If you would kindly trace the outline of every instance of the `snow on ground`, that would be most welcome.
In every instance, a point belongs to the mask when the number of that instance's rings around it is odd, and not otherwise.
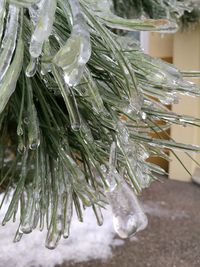
[[[71,261],[78,262],[87,261],[93,259],[98,259],[105,260],[112,256],[112,247],[121,245],[125,242],[116,238],[112,224],[112,216],[110,210],[104,210],[104,222],[103,226],[99,227],[96,222],[96,219],[92,210],[89,207],[84,213],[84,223],[80,223],[75,214],[72,223],[71,232],[70,237],[66,240],[62,239],[59,243],[58,247],[54,250],[47,250],[44,245],[46,233],[46,231],[41,232],[37,230],[30,234],[23,236],[20,242],[16,243],[12,242],[18,225],[10,222],[4,226],[0,226],[0,267],[6,266],[7,267],[53,267],[57,264],[61,264],[65,261]],[[6,206],[0,211],[0,220],[1,222],[5,213]]]
[[[46,233],[46,231],[41,232],[37,230],[30,234],[24,235],[21,241],[17,243],[12,242],[18,224],[10,222],[5,226],[0,226],[0,267],[53,267],[57,264],[61,264],[66,261],[82,262],[94,259],[99,259],[104,261],[112,256],[112,248],[116,246],[123,245],[125,241],[116,238],[112,223],[112,215],[110,209],[104,210],[104,224],[100,227],[97,225],[95,217],[92,210],[89,208],[84,211],[84,223],[80,223],[75,214],[72,222],[71,233],[70,237],[66,240],[62,239],[55,250],[47,250],[44,245]],[[167,203],[146,201],[142,204],[144,210],[148,215],[173,219],[177,217],[184,219],[189,216],[182,211],[170,210]],[[0,220],[1,222],[7,208],[5,204],[0,212]],[[138,240],[137,237],[133,237],[129,240],[136,242]],[[2,197],[0,194],[0,202]]]

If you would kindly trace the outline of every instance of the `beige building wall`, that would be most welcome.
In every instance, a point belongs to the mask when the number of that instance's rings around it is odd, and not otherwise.
[[[180,32],[174,35],[168,34],[150,33],[148,37],[148,53],[153,56],[158,57],[165,59],[173,58],[173,63],[181,70],[200,70],[200,27],[189,31]],[[171,137],[177,141],[188,144],[200,144],[200,132],[199,128],[190,126],[184,127],[174,125],[171,129]],[[172,110],[180,114],[184,114],[194,116],[200,118],[200,98],[194,98],[187,96],[181,96],[181,100],[180,103],[172,106]],[[172,161],[169,164],[169,178],[184,181],[191,181],[191,175],[187,173],[175,157],[171,154]],[[192,175],[196,171],[197,165],[183,152],[176,152],[177,155]],[[196,160],[200,163],[200,155],[196,154],[191,155]],[[193,79],[195,83],[200,81],[197,79]]]
[[[164,34],[154,33],[150,33],[149,36],[149,46],[148,51],[151,56],[162,58],[169,58],[173,56],[173,35],[171,34]]]
[[[200,70],[200,27],[199,27],[191,31],[186,31],[177,33],[174,37],[173,56],[173,62],[179,69],[184,70]],[[199,128],[195,127],[188,127],[184,128],[179,126],[172,126],[171,131],[171,137],[180,142],[191,144],[200,144],[200,132]],[[180,114],[185,114],[193,116],[200,118],[200,98],[194,98],[186,96],[181,96],[181,100],[179,104],[172,106],[172,110]],[[172,154],[172,161],[169,166],[169,175],[171,179],[181,180],[186,181],[190,181],[191,177],[183,168],[174,156]],[[195,170],[197,166],[186,154],[182,152],[178,152],[177,154],[188,169],[193,176]],[[200,163],[200,156],[197,154],[190,154]],[[199,82],[199,80],[195,78],[194,82]]]

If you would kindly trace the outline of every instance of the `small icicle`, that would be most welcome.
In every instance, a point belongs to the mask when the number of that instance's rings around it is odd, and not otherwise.
[[[46,238],[45,246],[49,249],[55,249],[60,239],[63,232],[63,222],[64,218],[63,209],[63,203],[64,185],[62,184],[63,180],[62,181],[63,170],[62,166],[59,160],[57,159],[56,161],[52,161],[51,163],[52,183],[53,188],[51,189],[52,197],[52,201],[53,201],[51,209],[52,210],[51,217],[50,225],[48,228],[48,232]]]
[[[27,123],[28,130],[28,134],[29,148],[32,150],[34,150],[38,148],[40,144],[40,134],[39,123],[37,114],[37,110],[36,110],[33,98],[32,86],[31,81],[29,78],[26,78],[27,91],[28,105],[28,125]]]
[[[65,82],[70,86],[74,86],[79,83],[85,69],[85,65],[88,61],[91,55],[91,50],[90,37],[85,20],[81,12],[81,9],[77,0],[69,0],[72,12],[73,20],[73,27],[71,35],[64,46],[60,48],[60,49],[53,59],[53,63],[62,68],[63,69],[64,77]]]
[[[148,221],[146,216],[142,210],[135,194],[119,174],[116,169],[115,164],[116,166],[116,145],[114,142],[111,146],[109,164],[109,170],[107,176],[108,188],[106,191],[106,195],[110,205],[112,209],[113,217],[113,222],[115,230],[121,238],[127,238],[139,231],[140,231],[146,228]]]
[[[32,115],[32,120],[29,126],[28,127],[32,129],[28,132],[29,145],[29,148],[32,150],[34,150],[38,148],[40,144],[40,136],[39,123],[37,115],[37,111],[36,110],[35,105],[32,105],[32,109],[31,110],[32,112],[31,117]]]
[[[55,249],[58,244],[59,241],[61,237],[61,232],[59,231],[57,231],[57,226],[55,224],[56,222],[55,221],[50,224],[50,229],[49,227],[48,231],[45,244],[46,248],[51,249]]]
[[[84,81],[85,82],[87,83],[86,89],[87,87],[87,91],[85,93],[89,102],[91,102],[92,106],[94,111],[99,114],[105,111],[105,107],[104,106],[103,101],[99,92],[98,87],[95,81],[92,77],[90,72],[88,68],[84,68],[86,69],[85,74],[82,79],[84,84]],[[84,88],[84,86],[83,84],[83,88]]]
[[[26,76],[29,77],[33,77],[35,74],[37,70],[37,66],[38,60],[39,59],[31,57],[30,60],[30,61],[26,69]]]
[[[41,0],[39,4],[38,3],[39,8],[37,21],[35,29],[32,35],[29,49],[30,55],[34,58],[35,58],[39,57],[42,51],[43,44],[45,40],[47,40],[49,36],[51,33],[54,20],[55,10],[56,10],[57,2],[56,0]]]
[[[77,195],[74,193],[73,195],[73,199],[76,212],[78,220],[81,222],[83,222],[83,216],[81,208],[80,201]]]
[[[43,48],[43,52],[44,56],[41,61],[41,73],[42,75],[46,75],[48,73],[52,71],[52,63],[49,61],[44,61],[44,58],[51,57],[51,51],[50,47],[49,40],[48,40],[44,42]]]
[[[23,233],[20,229],[20,224],[18,228],[18,229],[15,235],[13,242],[15,243],[20,241],[23,235]]]
[[[25,209],[23,218],[19,229],[22,233],[27,234],[31,232],[32,232],[33,228],[34,212],[34,199],[31,192],[32,192],[33,188],[29,188],[27,194],[27,201]]]
[[[77,131],[79,131],[81,127],[81,123],[80,116],[76,99],[73,93],[73,90],[70,89],[68,85],[64,82],[63,74],[57,71],[57,70],[54,66],[53,68],[53,73],[56,80],[59,85],[59,90],[60,88],[61,93],[66,105],[69,115],[70,122],[72,130]]]
[[[73,190],[70,188],[64,198],[64,204],[63,202],[64,212],[63,210],[64,214],[64,223],[63,236],[64,238],[68,238],[70,234],[70,227],[73,214],[73,202],[71,190]]]
[[[14,50],[15,50],[17,34],[18,26],[18,22],[19,8],[11,4],[9,6],[8,16],[6,26],[6,28],[0,51],[0,59],[1,57],[0,66],[0,80],[1,82],[10,65],[10,63],[12,59]]]

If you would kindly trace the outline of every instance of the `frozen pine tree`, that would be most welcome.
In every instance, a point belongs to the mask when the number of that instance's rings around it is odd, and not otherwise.
[[[113,213],[113,221],[116,232],[124,239],[147,227],[147,218],[140,206],[136,196],[156,178],[155,174],[166,174],[160,167],[146,161],[149,156],[157,156],[170,161],[167,151],[184,150],[190,157],[189,152],[200,152],[200,147],[178,143],[173,140],[165,140],[159,137],[161,132],[166,131],[172,124],[200,126],[200,119],[176,114],[169,110],[165,105],[177,103],[179,93],[194,96],[200,96],[199,86],[184,80],[179,70],[174,66],[144,54],[137,42],[126,34],[130,31],[155,31],[165,33],[177,31],[180,24],[184,25],[192,21],[194,11],[196,15],[194,21],[198,21],[198,2],[190,1],[113,0],[38,0],[0,0],[0,188],[4,196],[0,207],[9,200],[9,206],[2,222],[3,226],[20,212],[20,223],[13,241],[19,241],[23,235],[32,232],[37,226],[42,230],[47,227],[46,247],[54,249],[61,237],[67,238],[70,233],[70,226],[74,208],[80,221],[83,221],[82,209],[91,205],[99,225],[103,223],[101,208],[107,204],[111,206]],[[163,125],[157,124],[159,120],[165,121]],[[151,137],[156,131],[158,138]]]

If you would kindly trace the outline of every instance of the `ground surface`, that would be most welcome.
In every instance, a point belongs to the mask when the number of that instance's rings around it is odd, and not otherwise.
[[[81,263],[68,263],[61,265],[56,265],[60,267],[200,267],[200,187],[196,185],[172,181],[165,180],[164,184],[160,183],[154,183],[151,187],[143,193],[142,199],[144,206],[148,214],[149,224],[147,229],[136,236],[138,240],[126,241],[124,245],[113,249],[113,257],[105,262],[97,261],[93,261]]]

